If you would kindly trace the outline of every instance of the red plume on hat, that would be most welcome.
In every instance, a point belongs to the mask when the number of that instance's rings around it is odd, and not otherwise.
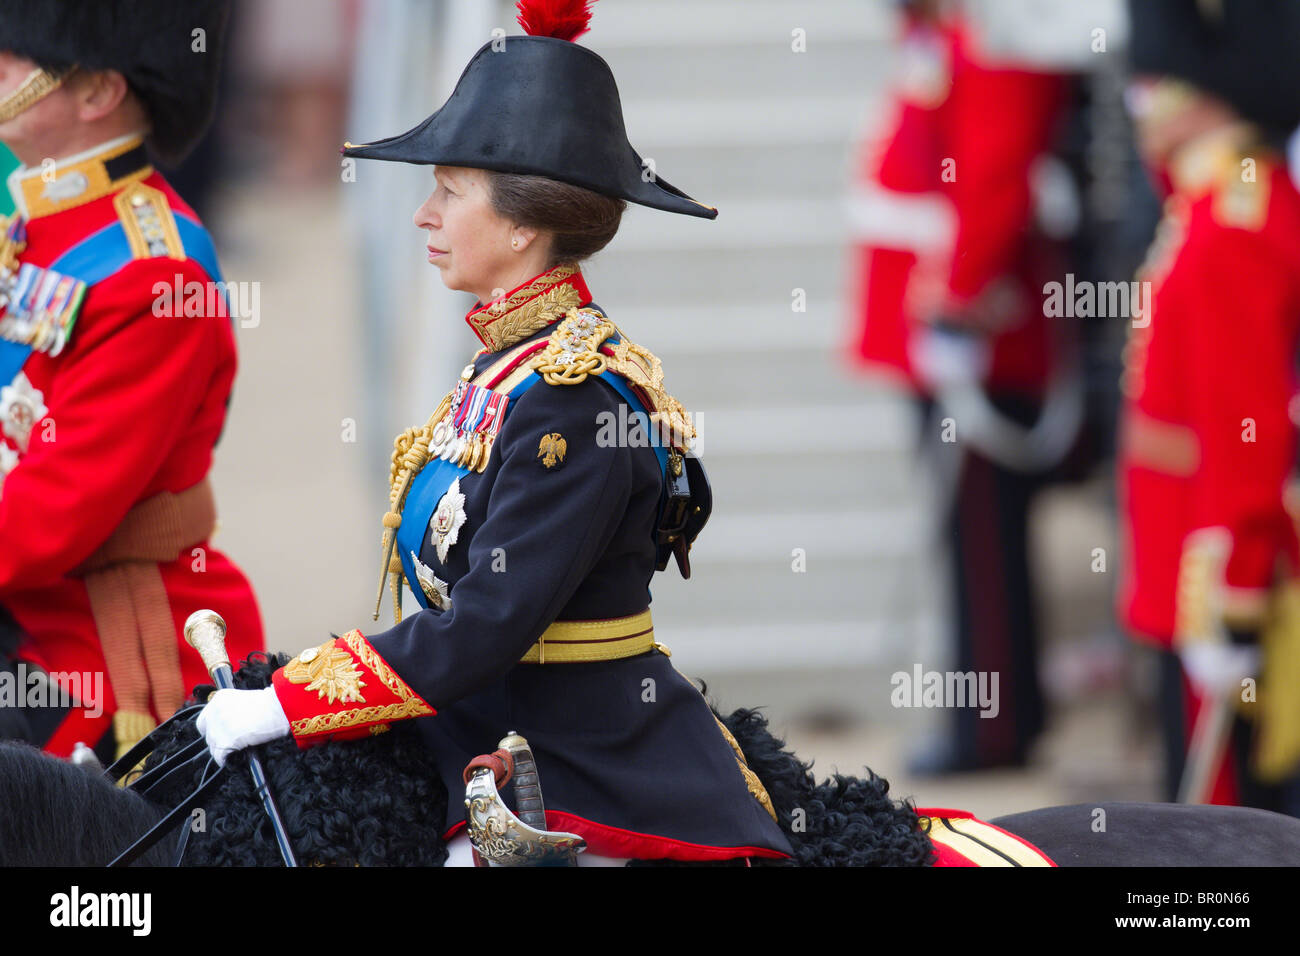
[[[528,35],[507,38],[502,50],[494,39],[483,44],[470,60],[446,103],[419,125],[399,135],[361,145],[344,144],[345,156],[426,165],[448,165],[548,178],[578,186],[599,194],[679,214],[715,219],[716,208],[697,201],[658,175],[644,176],[648,166],[628,140],[616,83],[609,65],[594,50],[572,41],[589,30],[591,0],[518,0],[518,22]]]
[[[528,35],[550,37],[572,41],[588,31],[591,14],[590,5],[595,0],[518,0],[516,5],[519,12],[516,20]]]

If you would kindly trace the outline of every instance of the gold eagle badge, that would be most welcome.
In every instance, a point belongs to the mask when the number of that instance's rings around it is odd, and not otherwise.
[[[537,455],[547,469],[551,469],[558,463],[563,462],[567,449],[567,444],[564,438],[558,433],[550,433],[541,438]]]

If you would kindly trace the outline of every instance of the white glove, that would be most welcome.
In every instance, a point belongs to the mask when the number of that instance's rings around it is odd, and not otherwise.
[[[289,722],[277,698],[274,687],[257,690],[221,689],[211,696],[196,721],[196,728],[206,740],[210,751],[219,766],[223,766],[229,755],[237,750],[263,743],[288,735],[290,731]]]
[[[1201,641],[1184,646],[1179,652],[1181,661],[1191,683],[1203,694],[1215,696],[1240,693],[1243,679],[1257,676],[1260,660],[1258,646],[1243,644],[1234,644],[1217,641]]]
[[[991,363],[990,347],[984,336],[976,333],[966,333],[940,328],[924,328],[911,338],[909,345],[909,358],[918,377],[932,390],[942,391],[947,388],[978,385],[987,374]]]

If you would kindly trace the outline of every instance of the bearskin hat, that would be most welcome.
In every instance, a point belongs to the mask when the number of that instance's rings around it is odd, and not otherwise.
[[[1288,133],[1300,124],[1300,3],[1269,0],[1130,0],[1130,61],[1135,73],[1175,76],[1228,102],[1241,116],[1275,132]]]
[[[0,9],[0,48],[31,60],[53,74],[76,66],[89,71],[112,69],[120,72],[148,111],[152,128],[148,143],[157,157],[168,163],[178,162],[194,145],[211,122],[230,0],[5,0]]]

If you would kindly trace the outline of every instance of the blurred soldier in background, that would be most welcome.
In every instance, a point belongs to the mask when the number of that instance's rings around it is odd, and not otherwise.
[[[1280,147],[1300,120],[1300,5],[1247,0],[1140,0],[1131,4],[1133,84],[1129,95],[1144,159],[1168,194],[1165,215],[1139,278],[1153,285],[1152,315],[1132,329],[1126,359],[1120,474],[1127,558],[1119,601],[1121,618],[1137,639],[1163,649],[1163,718],[1166,739],[1168,796],[1194,802],[1243,803],[1300,815],[1300,668],[1297,661],[1300,620],[1296,612],[1297,537],[1286,489],[1295,465],[1296,346],[1300,325],[1300,195],[1289,177]]]
[[[182,623],[193,610],[214,606],[230,621],[236,658],[262,646],[260,616],[251,588],[238,568],[208,543],[216,522],[209,478],[213,446],[222,429],[236,364],[234,335],[212,241],[195,214],[151,165],[149,151],[173,163],[191,149],[210,119],[228,4],[221,0],[176,5],[165,0],[81,0],[57,4],[9,0],[0,19],[0,138],[24,164],[7,181],[17,212],[4,221],[0,249],[0,610],[0,676],[10,690],[46,689],[17,703],[9,693],[1,733],[21,737],[66,757],[82,742],[111,759],[174,711],[206,673],[194,654],[180,651]]]
[[[1044,175],[1043,158],[1057,137],[1070,100],[1066,69],[991,50],[986,33],[956,4],[918,2],[905,5],[901,53],[903,76],[896,90],[892,124],[882,142],[866,143],[851,211],[856,240],[855,305],[861,326],[854,352],[861,361],[910,387],[921,404],[924,454],[938,480],[941,535],[950,581],[951,668],[999,675],[1000,711],[992,719],[969,706],[955,709],[950,728],[913,754],[912,772],[928,774],[1023,763],[1045,720],[1038,673],[1035,592],[1028,553],[1027,520],[1032,496],[1075,444],[1082,415],[1076,348],[1055,319],[1049,325],[1042,308],[1043,283],[1064,273],[1063,248],[1040,227],[1043,194],[1064,195],[1065,220],[1077,219],[1077,197],[1068,173],[1057,163],[1055,177]],[[1048,224],[1059,237],[1075,228],[1059,216]],[[1021,33],[1043,27],[1031,17],[1022,19]]]

